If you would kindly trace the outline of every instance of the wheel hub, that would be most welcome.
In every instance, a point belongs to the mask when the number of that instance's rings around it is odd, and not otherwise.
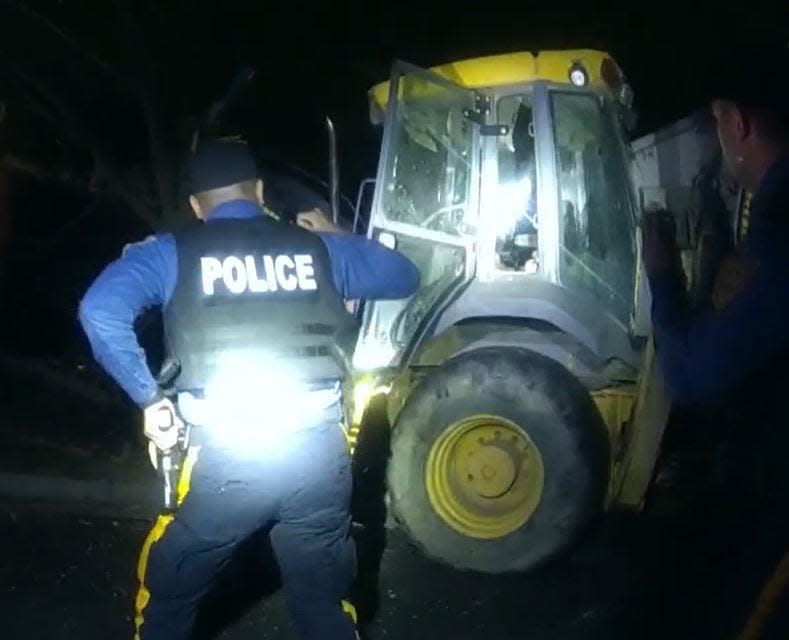
[[[512,456],[502,449],[494,445],[485,445],[469,455],[469,473],[467,477],[471,487],[478,495],[487,498],[496,498],[501,496],[510,489],[516,478],[516,467]]]
[[[503,537],[518,529],[530,518],[540,501],[544,478],[544,470],[541,455],[527,433],[512,421],[499,416],[480,415],[466,418],[448,426],[431,447],[427,462],[425,480],[429,500],[434,511],[446,524],[466,536],[484,539]]]

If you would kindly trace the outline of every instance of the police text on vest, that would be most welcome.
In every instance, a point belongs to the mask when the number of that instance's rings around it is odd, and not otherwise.
[[[308,254],[299,254],[291,255],[282,254],[274,256],[264,254],[259,262],[251,255],[247,255],[242,258],[230,255],[222,260],[214,257],[201,257],[201,271],[203,292],[209,296],[215,295],[217,281],[221,280],[228,291],[234,294],[241,294],[245,292],[260,293],[273,292],[278,290],[291,291],[299,290],[308,291],[317,289],[317,283],[314,276],[313,257]]]

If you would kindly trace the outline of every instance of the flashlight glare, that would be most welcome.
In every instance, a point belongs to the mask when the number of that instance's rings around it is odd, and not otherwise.
[[[382,394],[387,394],[391,389],[392,384],[382,385],[373,377],[364,377],[356,381],[353,387],[352,400],[353,402],[351,420],[352,425],[360,425],[364,416],[364,414],[373,397]]]
[[[310,426],[320,419],[323,412],[339,400],[339,387],[313,391],[290,370],[278,363],[252,364],[242,360],[222,367],[206,389],[201,422],[205,426],[213,441],[220,446],[242,452],[256,452],[280,445],[295,431]]]
[[[387,366],[390,364],[397,352],[397,350],[392,344],[387,334],[372,333],[372,335],[363,337],[353,356],[353,365],[356,370],[365,371]]]
[[[500,183],[495,193],[494,208],[496,216],[494,225],[497,235],[502,236],[511,233],[521,219],[525,217],[532,193],[533,185],[528,175],[520,178]]]

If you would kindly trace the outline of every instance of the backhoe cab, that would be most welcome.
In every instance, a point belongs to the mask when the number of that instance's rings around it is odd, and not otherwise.
[[[631,175],[625,129],[631,118],[632,93],[618,65],[605,53],[588,50],[509,54],[456,62],[428,70],[397,62],[390,82],[374,86],[369,93],[372,122],[385,124],[368,234],[408,255],[421,270],[421,288],[408,300],[367,302],[352,365],[361,374],[354,392],[354,417],[364,430],[364,408],[373,389],[387,389],[393,453],[387,474],[393,514],[428,555],[457,567],[492,572],[529,569],[562,550],[603,507],[641,504],[654,465],[668,409],[654,377],[637,246],[638,200]]]

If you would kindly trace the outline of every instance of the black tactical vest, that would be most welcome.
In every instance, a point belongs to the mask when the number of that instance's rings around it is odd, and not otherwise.
[[[344,374],[341,362],[355,338],[356,323],[346,311],[341,297],[333,283],[328,252],[322,240],[314,233],[261,216],[247,219],[222,219],[195,225],[175,236],[178,258],[178,276],[174,294],[164,310],[165,339],[169,354],[181,362],[181,372],[176,382],[177,390],[203,391],[226,365],[227,354],[240,355],[249,363],[274,361],[284,364],[304,382],[318,383],[341,379]]]

